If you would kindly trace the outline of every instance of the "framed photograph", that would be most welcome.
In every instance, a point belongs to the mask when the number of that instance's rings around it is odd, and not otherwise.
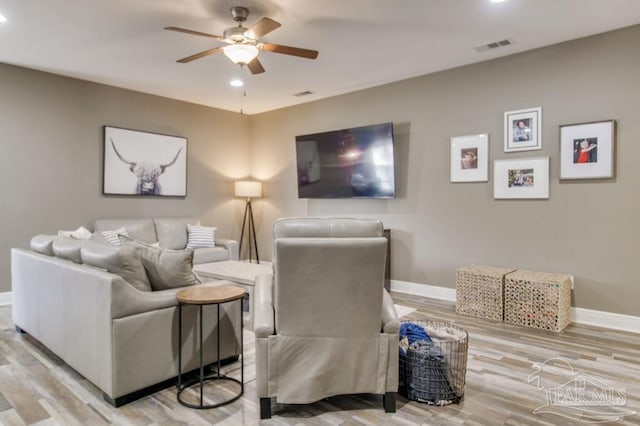
[[[615,138],[616,124],[614,119],[604,121],[564,125],[560,126],[560,179],[591,179],[614,178]]]
[[[450,176],[450,182],[484,182],[488,181],[488,134],[474,135],[451,137]]]
[[[106,126],[104,126],[104,157],[103,180],[103,193],[109,195],[165,196],[182,197],[186,196],[186,173],[187,139],[185,138]]]
[[[549,157],[537,157],[533,158],[507,159],[494,160],[494,199],[549,199]]]
[[[505,112],[504,115],[505,134],[504,149],[505,152],[536,150],[540,150],[542,147],[541,135],[542,121],[541,107]]]

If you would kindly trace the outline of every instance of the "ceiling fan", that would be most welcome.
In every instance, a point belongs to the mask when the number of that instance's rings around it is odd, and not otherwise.
[[[231,16],[239,25],[225,30],[223,36],[219,36],[191,30],[175,27],[166,27],[167,30],[210,38],[227,43],[227,45],[214,48],[177,60],[180,63],[186,63],[221,51],[236,64],[247,66],[252,74],[258,74],[265,71],[257,57],[260,50],[311,59],[315,59],[318,55],[318,51],[268,43],[260,43],[259,39],[282,25],[266,16],[262,18],[249,28],[242,27],[242,23],[246,21],[250,11],[246,7],[237,6],[230,8]]]

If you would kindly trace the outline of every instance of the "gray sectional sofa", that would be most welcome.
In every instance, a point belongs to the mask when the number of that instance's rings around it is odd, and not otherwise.
[[[40,236],[32,240],[32,250],[12,249],[12,264],[13,320],[17,330],[28,333],[99,388],[108,402],[118,406],[170,384],[177,374],[178,343],[178,312],[175,294],[180,288],[152,291],[140,290],[116,273],[108,272],[106,267],[96,267],[95,257],[107,259],[105,265],[128,260],[117,248],[103,246],[93,241],[82,241],[56,236]],[[186,225],[199,223],[191,218],[166,219],[99,220],[95,222],[96,231],[125,227],[132,238],[149,243],[159,241],[161,247],[177,249],[184,248],[186,243]],[[235,359],[240,352],[239,320],[241,307],[239,303],[221,305],[221,359]],[[182,346],[183,372],[195,369],[199,362],[196,341],[197,309],[186,305],[183,309],[182,333],[184,342]],[[237,242],[216,240],[216,248],[195,249],[193,262],[200,263],[238,258]],[[215,306],[204,308],[205,363],[216,362],[215,330],[218,326],[215,314]],[[227,284],[224,280],[197,284],[203,286]]]

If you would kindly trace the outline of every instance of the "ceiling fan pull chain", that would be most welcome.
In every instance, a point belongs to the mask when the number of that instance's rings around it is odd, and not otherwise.
[[[242,89],[240,92],[240,114],[244,114],[243,113],[244,98],[246,97],[246,75],[245,71],[244,64],[240,64],[241,71]]]

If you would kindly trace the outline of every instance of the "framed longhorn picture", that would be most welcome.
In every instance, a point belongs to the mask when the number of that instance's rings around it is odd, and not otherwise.
[[[186,172],[187,138],[105,126],[104,131],[104,159],[103,194],[108,195],[160,196],[181,197],[186,197]]]

